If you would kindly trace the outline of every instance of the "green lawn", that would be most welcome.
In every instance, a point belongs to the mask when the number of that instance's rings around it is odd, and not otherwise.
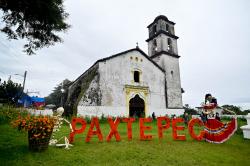
[[[122,139],[121,142],[116,142],[112,137],[112,141],[108,143],[106,141],[99,143],[96,135],[92,138],[90,143],[85,143],[85,139],[89,124],[88,125],[84,133],[76,136],[74,146],[69,150],[65,150],[64,148],[50,147],[46,152],[29,152],[28,147],[27,134],[19,132],[15,129],[11,128],[8,124],[0,124],[0,129],[1,133],[0,138],[0,165],[130,165],[165,165],[232,165],[248,165],[250,157],[250,140],[245,140],[241,134],[236,134],[228,141],[222,144],[213,144],[202,141],[201,143],[191,139],[187,131],[181,132],[180,133],[186,133],[187,141],[173,141],[171,128],[164,132],[164,137],[160,142],[157,135],[156,121],[150,124],[153,128],[151,134],[153,134],[153,141],[139,141],[139,129],[138,122],[133,124],[133,137],[132,141],[127,141],[126,128],[126,123],[120,123],[118,129]],[[109,131],[109,127],[108,123],[100,123],[104,138],[106,137]],[[68,130],[66,126],[63,125],[62,134],[68,135]],[[148,134],[151,132],[145,132]]]

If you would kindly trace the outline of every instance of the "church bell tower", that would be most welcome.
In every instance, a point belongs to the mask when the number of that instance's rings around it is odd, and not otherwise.
[[[178,37],[175,34],[174,27],[175,23],[169,20],[166,16],[161,15],[156,17],[154,21],[147,27],[149,31],[149,37],[146,41],[148,42],[148,53],[149,57],[165,70],[166,78],[166,87],[165,91],[166,95],[166,107],[170,109],[179,109],[183,108],[182,97],[182,91],[180,78],[179,61],[180,56],[178,55],[177,42]]]

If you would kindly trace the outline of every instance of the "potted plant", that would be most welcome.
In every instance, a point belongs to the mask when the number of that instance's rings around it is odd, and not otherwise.
[[[21,130],[28,131],[28,135],[29,149],[32,151],[42,151],[47,149],[48,147],[49,141],[53,130],[54,124],[55,122],[53,118],[48,116],[31,116],[30,115],[23,117],[19,116],[17,120],[12,121],[13,128],[14,127],[15,127],[19,130]]]

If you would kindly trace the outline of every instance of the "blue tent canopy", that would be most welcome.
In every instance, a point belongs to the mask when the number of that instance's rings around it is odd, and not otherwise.
[[[33,105],[35,103],[44,103],[45,101],[45,99],[44,98],[40,98],[35,96],[30,97],[29,95],[25,94],[23,94],[21,98],[21,99],[18,100],[18,103],[23,105],[25,107],[29,107]]]
[[[45,102],[45,99],[43,98],[41,98],[33,96],[31,98],[32,103],[33,102]]]

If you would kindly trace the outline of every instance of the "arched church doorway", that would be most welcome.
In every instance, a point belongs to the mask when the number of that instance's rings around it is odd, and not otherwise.
[[[144,100],[140,98],[138,94],[133,97],[135,98],[130,99],[129,104],[129,116],[132,117],[145,117],[145,104]]]

